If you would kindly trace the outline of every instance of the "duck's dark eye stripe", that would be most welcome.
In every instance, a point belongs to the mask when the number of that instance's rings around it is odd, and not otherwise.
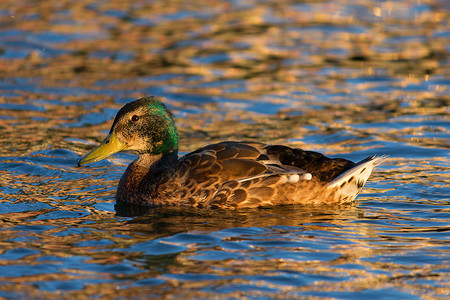
[[[133,115],[131,119],[134,123],[135,122],[139,120],[139,116],[135,115]]]

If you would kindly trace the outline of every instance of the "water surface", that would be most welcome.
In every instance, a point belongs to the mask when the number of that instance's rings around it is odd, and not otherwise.
[[[377,298],[394,299],[447,298],[449,294],[450,123],[449,10],[446,1],[316,1],[213,1],[165,2],[133,1],[4,1],[0,6],[0,298],[122,298],[126,297],[209,298],[331,298],[348,299]],[[161,208],[142,211],[115,206],[114,194],[120,176],[135,156],[124,152],[85,168],[77,168],[75,163],[105,137],[117,110],[126,102],[148,95],[162,96],[175,115],[181,137],[181,153],[221,140],[249,140],[290,145],[356,161],[373,154],[388,154],[391,158],[376,170],[355,204],[343,207],[281,207],[230,212],[184,208]]]

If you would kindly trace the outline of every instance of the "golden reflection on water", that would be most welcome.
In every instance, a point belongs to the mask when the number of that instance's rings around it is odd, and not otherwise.
[[[29,266],[30,272],[20,276],[0,275],[1,290],[19,298],[158,297],[240,297],[275,296],[279,298],[312,297],[353,297],[358,292],[367,297],[394,291],[387,296],[432,298],[448,296],[448,225],[449,163],[448,22],[450,15],[443,1],[368,1],[356,4],[348,1],[297,2],[293,1],[245,2],[205,1],[40,1],[34,2],[5,0],[0,2],[0,210],[0,268],[20,272],[20,266]],[[220,140],[253,140],[275,144],[282,143],[354,159],[350,152],[361,157],[383,152],[392,158],[375,172],[358,203],[348,207],[286,207],[230,213],[184,209],[155,209],[142,216],[129,217],[143,212],[114,209],[114,194],[117,181],[131,157],[120,155],[92,168],[75,168],[77,159],[105,137],[116,111],[128,100],[152,94],[163,95],[177,117],[183,153]],[[159,250],[164,254],[154,255],[146,249]],[[32,273],[41,267],[48,272]]]

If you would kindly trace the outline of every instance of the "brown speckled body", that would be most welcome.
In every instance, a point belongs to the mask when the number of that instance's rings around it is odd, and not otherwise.
[[[342,159],[330,159],[319,153],[294,149],[284,146],[268,146],[260,143],[228,142],[223,142],[207,146],[178,159],[175,152],[163,155],[142,155],[131,164],[123,175],[119,184],[116,197],[118,201],[147,206],[158,205],[185,205],[198,207],[235,208],[267,206],[290,204],[313,204],[345,202],[353,200],[335,197],[334,189],[327,188],[327,183],[343,172],[356,165],[350,161]],[[313,176],[310,180],[302,179],[292,182],[288,179],[294,174],[302,174],[306,172]]]

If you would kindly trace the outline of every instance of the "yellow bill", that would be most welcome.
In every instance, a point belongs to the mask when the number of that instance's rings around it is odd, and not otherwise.
[[[81,166],[90,163],[96,162],[102,160],[107,157],[122,150],[126,149],[127,145],[119,141],[116,136],[114,132],[107,136],[103,142],[96,148],[78,161],[78,166]]]

